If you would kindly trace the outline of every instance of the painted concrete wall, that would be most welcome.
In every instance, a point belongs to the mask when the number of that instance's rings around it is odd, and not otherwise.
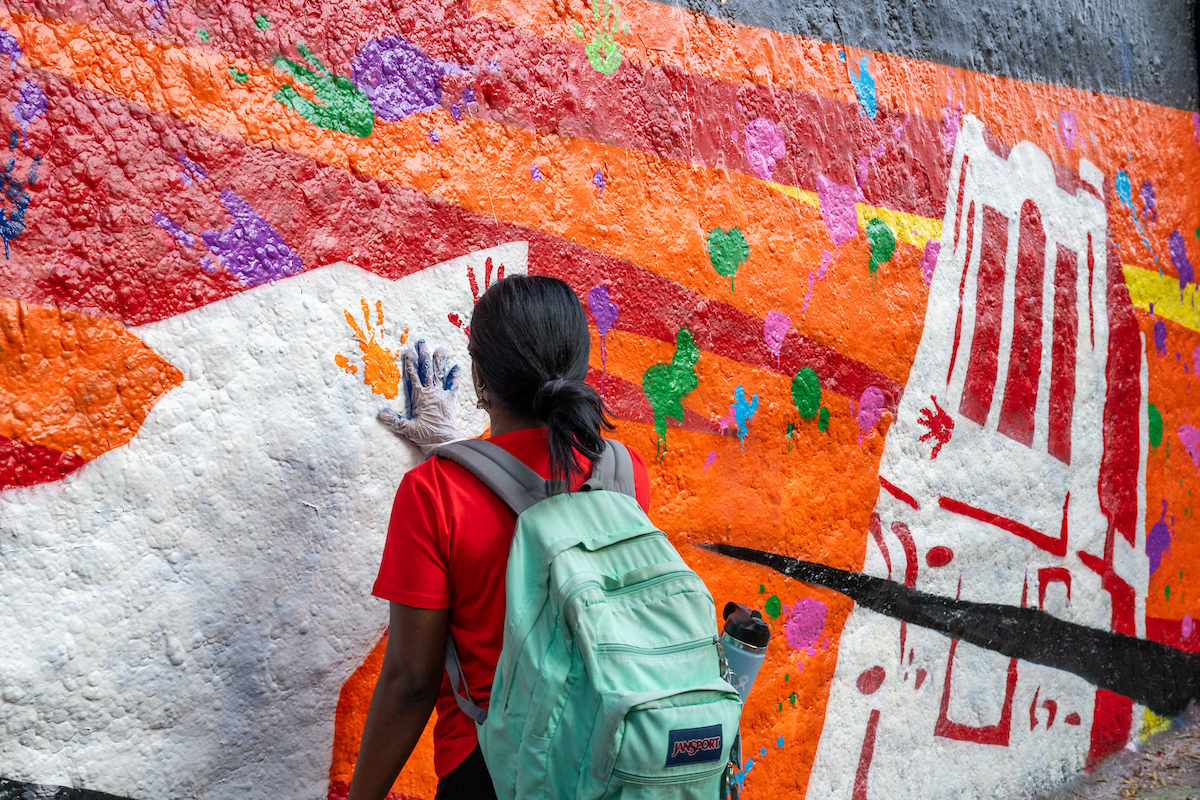
[[[1200,143],[1190,18],[1163,26],[1161,4],[1112,4],[1079,18],[1108,37],[1071,36],[1094,67],[1073,69],[1022,43],[1040,25],[1072,30],[1073,5],[933,39],[889,37],[889,18],[867,13],[834,32],[812,20],[854,17],[855,9],[817,3],[803,21],[780,5],[681,8],[640,0],[598,5],[481,0],[393,3],[12,0],[0,12],[0,114],[10,147],[0,158],[0,596],[0,793],[37,785],[132,798],[344,797],[385,639],[386,604],[369,596],[395,486],[421,455],[374,421],[378,408],[399,405],[397,355],[423,338],[465,364],[470,306],[494,278],[517,272],[560,276],[576,289],[593,323],[592,373],[627,441],[650,464],[653,516],[716,595],[758,606],[776,633],[743,719],[749,761],[740,777],[748,797],[1021,797],[1050,786],[1169,722],[1173,655],[1112,637],[1088,645],[1083,659],[1117,665],[1121,691],[1061,657],[1067,638],[1040,636],[1044,656],[1014,658],[977,636],[950,637],[832,590],[695,547],[722,542],[880,578],[935,610],[956,601],[1044,615],[1030,618],[1197,651],[1200,435],[1191,384],[1200,364],[1194,261],[1200,258]],[[429,732],[394,788],[398,797],[433,798]],[[697,388],[677,396],[655,390],[647,371],[694,373]],[[459,412],[473,435],[487,422],[463,394]]]

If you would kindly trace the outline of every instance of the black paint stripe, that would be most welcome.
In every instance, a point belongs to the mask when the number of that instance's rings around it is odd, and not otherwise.
[[[42,785],[0,778],[0,800],[128,800],[128,798],[90,790],[59,786]]]
[[[1106,94],[1125,96],[1186,110],[1197,109],[1197,74],[1192,0],[1161,0],[1097,4],[1082,0],[935,0],[897,3],[893,0],[822,0],[800,3],[790,0],[655,0],[667,4],[745,25],[1022,80],[1059,84]]]
[[[761,551],[724,544],[699,545],[714,552],[748,562],[764,565],[795,579],[833,589],[853,599],[859,606],[1007,656],[1069,672],[1098,686],[1130,698],[1161,715],[1178,716],[1193,699],[1200,699],[1200,655],[1183,652],[1170,646],[1064,621],[1037,609],[955,600],[910,589],[892,581]]]

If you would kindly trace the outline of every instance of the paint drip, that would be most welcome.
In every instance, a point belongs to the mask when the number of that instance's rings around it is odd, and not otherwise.
[[[1059,113],[1059,133],[1064,146],[1069,150],[1074,148],[1078,133],[1077,119],[1075,114],[1071,111],[1064,109]]]
[[[746,128],[744,140],[745,155],[753,171],[764,180],[769,180],[773,174],[776,164],[786,153],[784,134],[775,122],[765,118],[758,118],[749,122]]]
[[[588,305],[594,316],[601,339],[602,370],[600,392],[603,397],[604,380],[606,368],[606,339],[608,333],[619,314],[619,309],[616,303],[610,301],[607,286],[599,286],[592,289],[588,295]]]
[[[1179,290],[1183,291],[1187,284],[1195,282],[1195,275],[1193,267],[1187,254],[1185,242],[1183,237],[1179,230],[1174,230],[1170,235],[1168,241],[1170,255],[1174,266],[1178,274]]]
[[[828,610],[824,602],[810,598],[801,598],[791,608],[784,626],[785,637],[792,650],[807,650],[815,645],[823,634]]]
[[[1173,526],[1174,520],[1172,516],[1170,528],[1166,523],[1167,501],[1162,499],[1162,511],[1159,519],[1147,534],[1145,549],[1150,563],[1150,574],[1155,573],[1160,566],[1162,556],[1170,547],[1173,536]]]
[[[1195,466],[1200,467],[1200,430],[1193,426],[1184,424],[1179,427],[1178,432],[1178,437]]]
[[[837,247],[858,236],[858,218],[855,204],[859,193],[855,187],[836,184],[823,175],[819,175],[816,181],[819,206],[824,223],[832,243]]]
[[[882,416],[885,399],[882,391],[878,387],[870,386],[862,393],[858,405],[857,421],[862,432],[859,437],[859,444],[862,445],[863,435],[872,429]]]
[[[781,312],[773,310],[766,315],[764,322],[764,340],[769,350],[776,358],[778,367],[783,342],[792,325],[789,317]]]

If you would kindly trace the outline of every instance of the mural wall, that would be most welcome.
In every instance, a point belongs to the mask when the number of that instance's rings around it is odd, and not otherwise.
[[[1200,489],[1200,420],[1191,390],[1200,362],[1195,260],[1200,258],[1200,136],[1190,18],[1164,27],[1149,4],[1027,24],[1067,26],[1100,31],[1093,70],[1068,67],[982,12],[976,30],[923,46],[912,30],[891,52],[879,21],[830,27],[773,4],[680,7],[643,0],[473,0],[210,3],[205,0],[9,0],[0,10],[0,239],[0,738],[0,797],[35,785],[124,798],[345,797],[386,636],[387,604],[370,596],[395,487],[422,455],[374,420],[380,407],[400,408],[398,354],[422,339],[466,365],[471,305],[493,280],[516,272],[560,276],[576,289],[593,325],[591,373],[627,441],[650,465],[653,517],[717,596],[759,607],[775,634],[743,719],[748,798],[1025,797],[1163,728],[1197,692],[1186,654],[1200,651],[1200,529],[1191,492]],[[432,799],[435,785],[429,731],[395,786],[395,797]],[[948,608],[993,616],[955,632],[935,621]],[[459,412],[472,435],[483,435],[486,419],[462,393]],[[850,599],[865,580],[899,600]],[[1004,639],[1014,619],[1042,633]],[[817,4],[836,22],[854,9]]]

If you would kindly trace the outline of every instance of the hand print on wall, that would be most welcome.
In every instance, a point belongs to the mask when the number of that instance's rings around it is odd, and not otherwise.
[[[630,32],[629,24],[620,21],[620,6],[616,0],[604,0],[592,4],[592,14],[594,26],[592,37],[584,49],[594,70],[609,76],[618,69],[622,60],[622,53],[614,35],[628,36]],[[584,28],[576,21],[574,26],[575,34],[581,42],[585,40]]]
[[[366,299],[361,298],[363,324],[361,328],[348,309],[343,312],[360,347],[363,364],[363,383],[371,387],[373,393],[381,395],[389,399],[394,399],[398,392],[400,373],[397,360],[400,351],[387,349],[377,339],[377,335],[381,338],[385,331],[382,301],[375,302],[376,328],[372,327],[370,309]],[[357,374],[358,369],[342,352],[335,355],[335,363],[349,374]],[[400,345],[405,344],[409,335],[406,327],[400,336]]]
[[[473,268],[468,262],[467,267],[467,275],[473,299],[476,304],[481,296],[476,276]],[[449,322],[464,330],[469,339],[470,333],[470,324],[465,324],[458,313],[451,313],[447,315]],[[488,257],[485,263],[484,292],[492,285],[493,262],[492,258]],[[496,281],[503,279],[505,272],[505,267],[502,262],[496,269]]]
[[[318,102],[311,101],[304,97],[290,84],[284,84],[273,96],[275,100],[295,111],[310,122],[324,129],[354,135],[364,139],[370,135],[374,126],[374,115],[370,100],[348,77],[335,75],[302,43],[298,42],[296,48],[302,58],[316,67],[316,71],[278,55],[273,62],[276,67],[312,89]]]

